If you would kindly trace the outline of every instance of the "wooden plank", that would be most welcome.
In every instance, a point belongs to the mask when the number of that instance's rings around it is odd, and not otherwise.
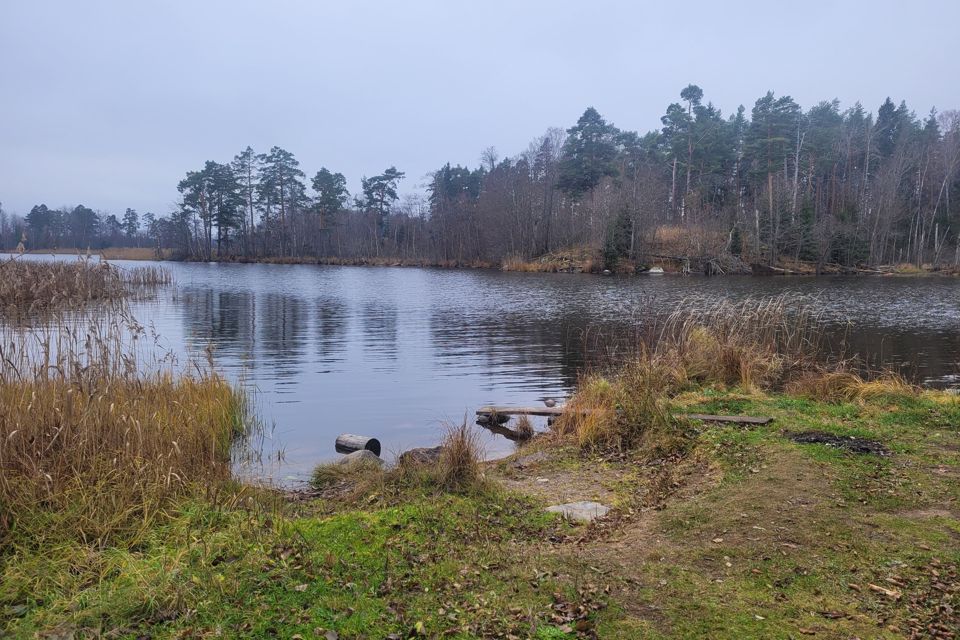
[[[475,411],[478,416],[497,414],[501,416],[522,415],[555,417],[561,415],[567,410],[565,405],[551,407],[525,407],[491,406],[481,407]],[[707,421],[763,425],[770,423],[774,419],[770,417],[762,417],[730,415],[696,414],[678,415],[678,417],[696,420]]]
[[[718,422],[725,422],[745,424],[751,424],[764,425],[769,423],[774,419],[771,417],[757,417],[751,416],[729,415],[695,414],[678,415],[678,417],[696,420]]]
[[[561,416],[565,409],[563,405],[552,407],[521,407],[489,406],[481,407],[476,410],[476,415],[494,414],[503,415],[521,415],[544,416]]]

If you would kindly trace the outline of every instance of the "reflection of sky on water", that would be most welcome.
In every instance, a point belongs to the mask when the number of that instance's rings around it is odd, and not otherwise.
[[[135,314],[144,324],[153,325],[175,352],[199,352],[212,343],[217,367],[255,389],[263,417],[277,426],[269,447],[283,447],[287,459],[281,475],[303,474],[317,461],[333,457],[333,440],[339,432],[354,432],[379,437],[388,453],[437,442],[443,421],[458,421],[482,404],[538,404],[544,396],[564,396],[575,382],[578,371],[636,332],[644,317],[673,310],[682,300],[774,295],[786,290],[816,296],[827,320],[854,322],[845,334],[848,352],[864,353],[873,361],[906,366],[906,371],[929,381],[955,385],[960,359],[960,278],[712,278],[657,276],[606,278],[585,275],[531,274],[423,269],[167,263],[179,285],[153,300],[135,303]],[[504,453],[512,446],[501,438],[485,437],[488,454]]]

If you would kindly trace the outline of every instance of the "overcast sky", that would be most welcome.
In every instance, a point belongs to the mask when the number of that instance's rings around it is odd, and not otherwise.
[[[446,162],[477,165],[482,149],[494,145],[502,155],[514,155],[550,126],[569,127],[590,104],[619,127],[643,132],[660,126],[659,117],[687,83],[696,83],[726,115],[742,103],[748,108],[767,90],[791,95],[804,107],[836,96],[845,108],[859,99],[873,112],[888,94],[924,116],[933,105],[942,110],[960,108],[960,4],[957,0],[753,2],[454,1],[188,1],[0,0],[0,201],[6,210],[24,214],[37,202],[54,207],[79,203],[113,213],[128,207],[165,214],[176,204],[178,179],[208,159],[227,161],[248,144],[260,153],[277,144],[295,153],[308,177],[322,166],[344,173],[353,192],[362,178],[394,165],[408,174],[401,191],[415,191],[428,173]]]

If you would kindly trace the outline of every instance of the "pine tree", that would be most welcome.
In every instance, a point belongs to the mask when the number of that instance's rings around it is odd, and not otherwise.
[[[259,195],[269,209],[276,207],[279,214],[279,243],[280,255],[288,255],[288,218],[306,202],[306,191],[302,180],[305,176],[293,154],[275,145],[269,152],[258,157],[261,164],[258,187]]]
[[[616,144],[616,139],[619,132],[613,125],[607,123],[594,108],[590,107],[582,115],[575,126],[569,129],[559,173],[558,188],[573,198],[579,198],[594,189],[604,177],[617,176],[616,160],[618,152]]]
[[[124,215],[122,223],[123,229],[128,239],[132,240],[135,239],[139,231],[139,217],[136,211],[131,208],[127,208]]]
[[[321,217],[321,228],[323,228],[323,218],[332,216],[343,208],[349,197],[349,193],[346,187],[346,177],[341,173],[333,173],[324,167],[320,169],[312,179],[312,186],[316,194],[313,201],[314,208]]]
[[[616,268],[620,260],[629,256],[633,225],[630,214],[626,208],[622,208],[613,219],[608,227],[604,242],[603,250],[604,268],[612,270]]]
[[[382,240],[386,234],[386,220],[392,206],[398,197],[397,188],[399,181],[405,177],[404,173],[392,166],[380,174],[368,178],[364,177],[361,182],[363,194],[363,199],[360,204],[363,209],[376,214],[378,233],[378,237]]]
[[[25,220],[28,230],[28,239],[30,248],[50,247],[52,240],[51,234],[53,214],[45,204],[41,204],[33,207],[27,215]]]
[[[244,212],[243,221],[240,227],[245,252],[254,253],[254,235],[256,227],[255,216],[255,208],[257,189],[257,177],[259,173],[259,157],[249,145],[243,151],[235,156],[231,164],[235,175],[240,185],[244,204]]]
[[[764,188],[764,177],[767,200],[768,219],[767,234],[770,264],[775,263],[778,259],[781,222],[780,217],[782,212],[774,205],[777,198],[775,191],[775,175],[778,171],[785,170],[789,163],[789,156],[800,119],[800,107],[788,96],[775,97],[773,92],[769,92],[763,97],[758,99],[752,111],[752,116],[746,143],[746,154],[750,161],[752,182],[756,198]]]

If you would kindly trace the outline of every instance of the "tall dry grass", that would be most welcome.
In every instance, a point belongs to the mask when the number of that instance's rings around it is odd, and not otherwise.
[[[824,326],[815,306],[804,298],[787,294],[763,299],[752,298],[737,302],[722,300],[706,304],[691,301],[682,305],[667,317],[653,334],[653,342],[643,345],[644,352],[661,367],[669,369],[672,386],[683,386],[689,383],[716,383],[753,388],[781,387],[787,380],[801,373],[828,365],[830,355],[825,352]],[[841,360],[844,354],[835,354]]]
[[[140,288],[171,284],[173,280],[170,271],[160,266],[135,267],[128,269],[118,267],[107,262],[88,258],[79,258],[75,260],[26,260],[16,257],[0,262],[0,309],[9,313],[29,313],[36,310],[47,310],[74,307],[91,301],[116,300],[136,293]]]
[[[872,400],[884,397],[900,397],[917,395],[921,390],[899,375],[889,372],[884,372],[875,377],[866,379],[859,374],[842,368],[833,371],[810,372],[790,381],[786,386],[786,391],[792,395],[828,402],[846,402]]]
[[[154,247],[110,247],[103,249],[99,252],[103,259],[108,260],[156,260],[169,259],[173,252],[169,249],[160,250]]]
[[[554,425],[556,434],[572,439],[584,448],[645,448],[657,454],[681,449],[686,443],[687,426],[672,417],[666,408],[669,398],[676,393],[699,385],[716,384],[753,389],[781,389],[796,381],[843,370],[846,364],[840,353],[831,358],[826,352],[823,325],[813,305],[798,297],[783,295],[768,299],[750,299],[739,302],[721,301],[708,304],[688,302],[660,321],[639,338],[633,355],[607,375],[588,375],[583,378],[565,413]]]
[[[567,404],[567,409],[553,424],[554,433],[562,438],[571,439],[583,449],[622,450],[642,448],[653,455],[665,455],[684,448],[686,440],[686,426],[672,417],[667,409],[665,389],[669,386],[670,372],[651,357],[638,357],[624,364],[613,376],[589,375],[581,380],[576,393]]]
[[[144,360],[141,346],[146,338],[144,329],[131,319],[113,314],[90,317],[61,317],[37,330],[0,324],[0,548],[24,546],[36,549],[52,544],[77,542],[98,547],[135,545],[183,496],[214,491],[230,482],[232,443],[246,429],[248,408],[244,396],[210,370],[198,365],[179,370],[172,360]]]
[[[435,470],[437,483],[444,491],[462,493],[472,492],[483,485],[483,477],[480,464],[482,452],[477,432],[464,422],[458,425],[448,426],[441,443],[442,448],[438,465]]]

